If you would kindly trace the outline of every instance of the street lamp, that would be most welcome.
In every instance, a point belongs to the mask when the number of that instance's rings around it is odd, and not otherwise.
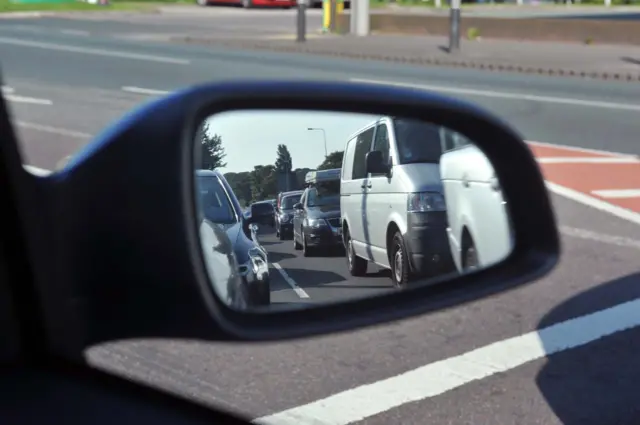
[[[327,151],[327,146],[326,133],[324,129],[322,128],[307,128],[308,131],[321,131],[323,134],[324,144],[325,154],[325,158],[328,156]]]

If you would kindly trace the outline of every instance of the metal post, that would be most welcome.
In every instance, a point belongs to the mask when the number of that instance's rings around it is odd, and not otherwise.
[[[353,25],[351,29],[352,34],[359,36],[368,36],[369,34],[370,27],[369,4],[370,0],[352,0],[352,9],[355,5],[355,9],[351,11],[352,15],[355,11],[355,18],[351,21]]]
[[[460,46],[460,0],[451,0],[450,17],[450,25],[449,48],[449,53],[453,53],[459,50]]]
[[[306,0],[298,0],[297,17],[297,37],[296,42],[306,42]]]
[[[330,0],[330,24],[329,28],[331,33],[334,33],[336,29],[336,21],[337,15],[336,11],[337,5],[337,1],[335,0]]]

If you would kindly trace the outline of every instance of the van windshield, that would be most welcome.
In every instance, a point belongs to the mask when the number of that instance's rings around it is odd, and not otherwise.
[[[226,193],[223,188],[222,183],[216,176],[202,176],[198,178],[198,182],[201,206],[205,218],[213,223],[224,224],[232,224],[237,222],[237,217],[234,209]]]
[[[314,207],[334,205],[340,205],[340,180],[332,180],[318,183],[313,187],[308,190],[308,195],[307,205],[310,207]]]
[[[394,119],[394,131],[399,152],[399,156],[398,160],[400,164],[423,163],[431,163],[438,164],[442,153],[442,145],[440,127],[423,121],[408,119]]]

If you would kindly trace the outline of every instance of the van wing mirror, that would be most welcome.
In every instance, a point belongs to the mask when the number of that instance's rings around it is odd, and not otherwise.
[[[375,151],[368,152],[365,157],[366,167],[366,172],[373,174],[386,174],[389,170],[388,164],[384,164],[382,152],[377,150],[373,150]]]
[[[303,207],[301,203],[300,202],[293,204],[293,208],[296,210],[300,210],[304,208]]]

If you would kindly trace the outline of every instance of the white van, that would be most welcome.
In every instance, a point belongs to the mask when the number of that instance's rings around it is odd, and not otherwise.
[[[398,287],[403,287],[414,277],[435,275],[455,271],[447,236],[446,210],[439,168],[439,162],[442,151],[442,139],[441,128],[424,122],[391,117],[383,117],[355,133],[347,143],[343,159],[341,178],[341,221],[349,271],[354,277],[366,274],[368,261],[391,270],[393,283]]]
[[[450,134],[440,161],[440,169],[447,203],[448,225],[448,235],[454,261],[458,271],[463,272],[492,265],[504,260],[510,253],[513,248],[513,237],[507,207],[502,195],[501,188],[490,161],[481,150],[467,139],[458,134]]]

